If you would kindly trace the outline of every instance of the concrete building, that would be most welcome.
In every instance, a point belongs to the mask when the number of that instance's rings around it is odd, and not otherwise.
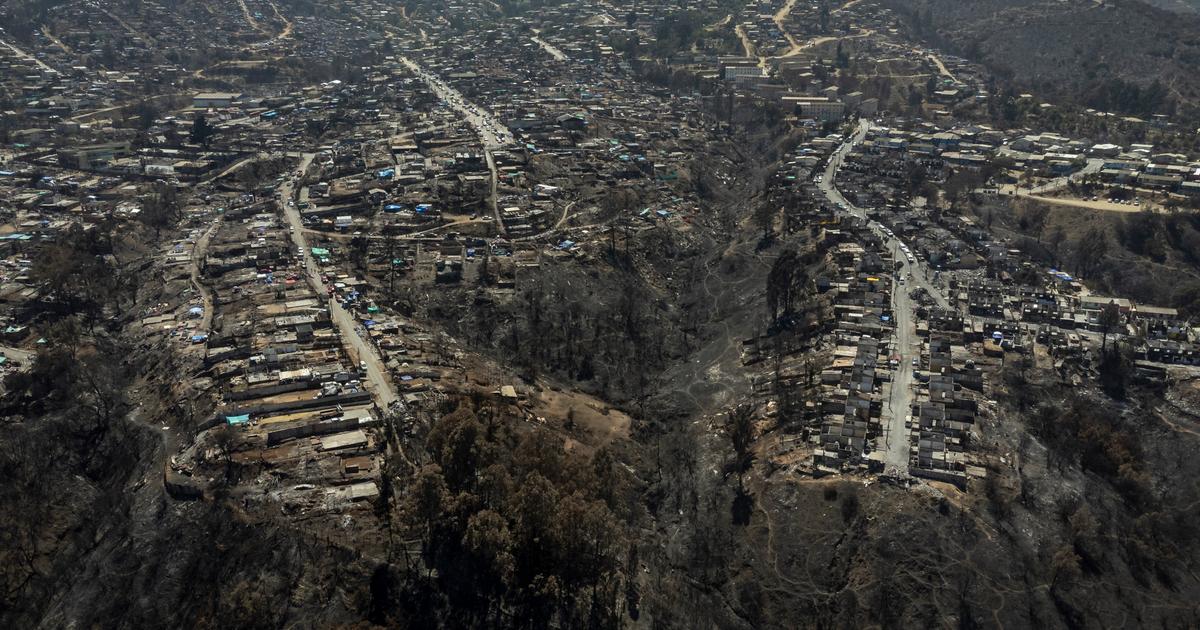
[[[228,93],[210,92],[208,93],[197,93],[193,98],[192,106],[197,109],[218,108],[228,107],[242,98],[242,94],[238,93]]]

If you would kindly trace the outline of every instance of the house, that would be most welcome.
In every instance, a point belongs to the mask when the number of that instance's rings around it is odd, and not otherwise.
[[[1132,312],[1138,319],[1164,321],[1170,321],[1179,319],[1179,314],[1177,309],[1173,308],[1138,304],[1134,306]]]
[[[841,120],[844,116],[846,107],[844,103],[830,99],[825,96],[811,96],[789,95],[783,97],[782,101],[785,108],[792,107],[800,116],[826,122]]]
[[[1107,297],[1095,295],[1083,296],[1079,298],[1080,308],[1085,311],[1100,311],[1110,303],[1114,303],[1117,307],[1120,313],[1124,314],[1129,313],[1133,306],[1130,300],[1123,298]]]
[[[117,158],[131,155],[131,145],[128,141],[81,146],[59,151],[57,155],[60,167],[85,170],[106,164]]]
[[[193,96],[193,100],[192,107],[196,109],[221,108],[229,107],[242,98],[242,94],[238,93],[206,92],[202,92]]]

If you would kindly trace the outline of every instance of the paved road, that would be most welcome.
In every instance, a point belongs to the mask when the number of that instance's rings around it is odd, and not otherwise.
[[[498,199],[499,175],[498,169],[491,151],[485,149],[485,157],[490,175],[490,180],[489,197],[488,201],[498,232],[503,235],[507,234],[506,227],[500,214]]]
[[[836,179],[839,169],[850,150],[864,140],[870,127],[870,121],[862,118],[854,133],[832,154],[818,187],[830,202],[836,206],[840,204],[841,211],[845,214],[870,221],[866,211],[855,206],[845,199],[836,186]],[[924,288],[933,298],[939,307],[950,308],[949,302],[941,289],[932,280],[933,271],[922,262],[915,260],[909,261],[908,257],[902,253],[901,246],[905,244],[899,239],[884,232],[882,226],[875,222],[870,222],[872,229],[883,239],[885,246],[895,253],[895,260],[903,265],[899,273],[912,273],[912,280],[908,288]]]
[[[893,315],[895,319],[894,347],[890,356],[897,356],[900,364],[893,372],[888,397],[885,403],[884,447],[886,472],[907,474],[909,461],[909,431],[904,425],[914,400],[912,384],[914,371],[911,360],[920,356],[920,347],[915,334],[914,305],[909,295],[910,287],[907,280],[905,285],[895,284],[892,293]],[[849,151],[864,140],[870,126],[869,120],[862,119],[853,134],[832,154],[818,187],[829,201],[848,215],[868,220],[866,212],[847,201],[837,188],[836,179],[840,167]],[[910,263],[900,249],[900,241],[882,232],[882,226],[872,223],[874,230],[883,238],[885,245],[893,251],[895,259],[903,264],[897,276],[912,276],[914,286],[925,286],[927,290],[935,290],[917,263]]]
[[[477,131],[485,150],[492,150],[512,144],[514,140],[511,134],[503,124],[483,108],[468,101],[456,90],[432,73],[426,71],[416,63],[406,57],[399,57],[400,61],[425,82],[430,89],[450,107],[458,112],[469,125]]]
[[[536,43],[556,60],[563,61],[570,59],[564,52],[538,36],[534,36],[530,39]]]
[[[284,209],[284,215],[290,226],[293,243],[303,254],[303,262],[307,279],[311,287],[327,302],[332,322],[337,326],[341,340],[350,355],[366,365],[366,376],[379,406],[385,410],[400,398],[389,380],[387,370],[379,353],[366,339],[366,332],[355,320],[354,316],[334,300],[329,299],[320,271],[308,245],[302,219],[297,206],[290,204],[298,177],[286,181],[279,189],[281,203]],[[298,169],[302,175],[315,157],[315,153],[304,153]]]
[[[483,108],[468,101],[457,91],[435,75],[426,71],[416,63],[405,57],[400,57],[400,61],[424,81],[433,92],[460,115],[476,132],[482,144],[491,179],[489,206],[491,207],[498,230],[502,234],[507,233],[500,215],[498,205],[498,181],[499,175],[493,154],[493,150],[513,144],[515,140],[508,128]]]
[[[1040,194],[1066,188],[1070,182],[1080,183],[1087,175],[1099,172],[1106,160],[1101,158],[1089,158],[1083,168],[1072,174],[1052,179],[1038,186],[1022,190],[1019,185],[1007,185],[1000,188],[1001,193],[1008,194],[1014,191],[1023,196]]]
[[[112,20],[117,23],[129,33],[135,36],[140,37],[152,44],[157,44],[156,38],[150,36],[134,28],[120,17],[105,7],[101,6],[99,10],[107,15]]]
[[[1034,199],[1048,204],[1111,212],[1130,213],[1147,212],[1168,212],[1165,207],[1147,199],[1140,199],[1139,205],[1121,204],[1100,197],[1094,201],[1070,197],[1047,197],[1042,194],[1067,188],[1070,183],[1081,183],[1087,175],[1099,172],[1106,160],[1101,158],[1089,158],[1083,168],[1069,175],[1052,179],[1038,186],[1023,188],[1016,184],[1003,185],[998,189],[999,195],[1010,195]]]
[[[910,433],[905,424],[913,403],[913,389],[912,384],[914,373],[913,358],[918,358],[920,345],[915,333],[914,307],[904,285],[897,285],[892,293],[893,312],[895,319],[895,326],[893,355],[899,355],[899,366],[893,370],[889,396],[887,403],[888,421],[885,427],[885,472],[892,471],[907,473],[910,457]]]
[[[0,40],[0,43],[12,50],[14,54],[34,63],[42,69],[51,72],[58,72],[54,68],[43,62],[34,56],[17,47],[16,45],[6,41]]]

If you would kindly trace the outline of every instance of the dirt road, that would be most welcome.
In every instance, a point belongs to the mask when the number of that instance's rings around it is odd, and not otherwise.
[[[765,67],[766,63],[766,58],[758,55],[756,46],[750,38],[743,25],[739,24],[735,26],[735,32],[742,44],[745,56],[750,57],[759,58],[759,67]]]
[[[791,49],[783,56],[791,56],[799,52],[802,47],[801,43],[789,31],[785,23],[798,0],[787,0],[783,6],[773,17],[773,21],[789,43]]]
[[[1110,212],[1129,213],[1136,213],[1144,211],[1163,213],[1167,211],[1159,205],[1144,203],[1138,206],[1118,203],[1100,199],[1093,201],[1083,199],[1050,197],[1026,193],[1018,193],[1017,196],[1029,198],[1052,205],[1063,206]]]
[[[190,277],[193,285],[202,298],[203,304],[203,312],[200,330],[205,333],[210,332],[214,309],[214,298],[211,290],[202,280],[200,274],[201,265],[212,237],[220,227],[223,218],[218,217],[212,224],[197,240],[193,247],[190,265]]]
[[[930,61],[934,63],[940,73],[953,81],[957,81],[956,77],[947,68],[939,56],[933,53],[926,55]]]
[[[28,365],[36,353],[31,351],[9,346],[0,346],[0,354],[9,360],[18,362],[24,365]]]

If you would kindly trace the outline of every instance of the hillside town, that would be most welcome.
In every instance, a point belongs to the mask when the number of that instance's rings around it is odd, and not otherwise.
[[[696,627],[696,598],[713,627],[810,627],[781,621],[793,611],[842,616],[812,627],[1045,625],[1101,628],[1123,598],[1089,612],[1080,593],[1116,562],[1079,541],[1117,524],[1095,525],[1097,507],[1123,501],[1147,539],[1171,540],[1176,522],[1163,515],[1196,497],[1143,457],[1178,458],[1194,445],[1200,402],[1200,142],[1184,102],[1151,114],[1066,102],[934,33],[931,17],[899,0],[19,2],[0,9],[0,370],[6,419],[66,416],[76,426],[114,427],[119,418],[143,433],[141,463],[113,484],[182,523],[197,505],[212,505],[255,536],[281,536],[362,582],[326,597],[343,600],[312,623],[333,627],[368,614],[372,626]],[[846,566],[873,567],[893,553],[875,541],[896,513],[907,525],[981,550],[972,568],[1001,598],[1029,588],[1026,611],[977,590],[975,575],[954,578],[966,594],[934,612],[895,606],[847,567],[838,588],[824,582]],[[83,612],[99,594],[76,590],[76,605],[52,597],[59,564],[33,550],[7,575],[15,628],[114,622]],[[1122,558],[1120,570],[1139,576],[1111,589],[1172,600],[1197,590],[1193,577],[1165,568],[1157,579],[1134,564],[1196,556],[1150,543]],[[208,624],[267,618],[294,626],[293,613],[251,597],[267,578],[241,579],[237,612],[193,611]],[[133,447],[99,427],[84,442],[86,473],[61,473],[100,485],[91,457]],[[829,549],[828,576],[790,579],[801,560],[792,541]],[[1015,587],[975,564],[1008,557],[1012,576],[1054,565]],[[1087,413],[1164,426],[1140,441]],[[1165,605],[1152,620],[1163,627],[1190,627],[1195,607]],[[849,552],[791,527],[858,532]],[[750,591],[766,566],[788,584],[786,595]],[[944,549],[905,571],[965,562]],[[1063,529],[1043,529],[1038,511],[1062,513]],[[818,604],[794,604],[823,589],[843,594]],[[292,578],[318,591],[340,577]]]

